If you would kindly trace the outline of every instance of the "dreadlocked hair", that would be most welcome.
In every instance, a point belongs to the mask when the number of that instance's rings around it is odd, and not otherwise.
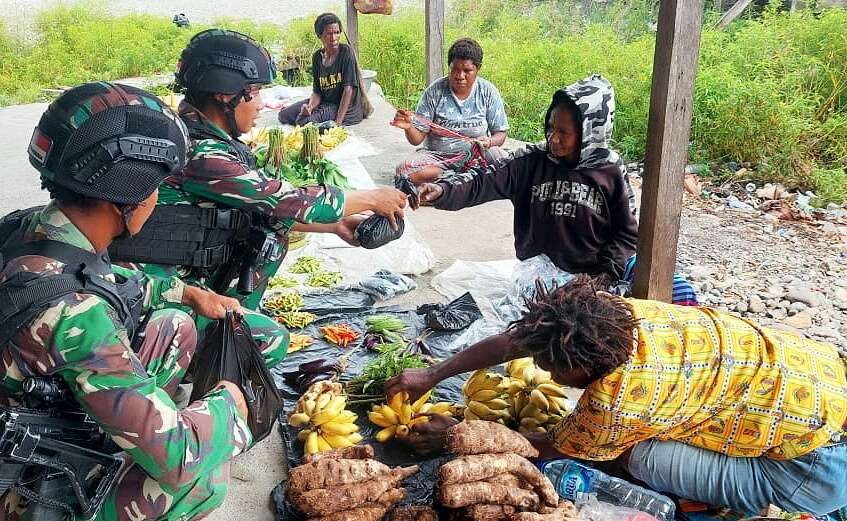
[[[631,354],[633,341],[633,329],[637,324],[627,303],[621,298],[606,294],[600,294],[591,277],[584,275],[578,275],[565,285],[548,290],[540,281],[536,283],[536,296],[526,299],[527,312],[523,318],[512,323],[508,330],[513,343],[532,355],[534,359],[547,361],[551,366],[566,370],[581,369],[587,371],[592,380],[601,378],[625,362]]]

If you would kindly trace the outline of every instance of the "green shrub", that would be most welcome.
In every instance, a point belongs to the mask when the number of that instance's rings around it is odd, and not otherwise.
[[[717,15],[707,11],[696,84],[690,151],[691,159],[716,165],[717,172],[726,161],[752,162],[754,178],[810,189],[819,195],[818,202],[845,201],[847,150],[847,11],[835,8],[816,15],[810,12],[780,13],[771,8],[759,17],[745,19],[720,32],[711,27]],[[643,159],[646,142],[657,7],[657,0],[618,0],[608,7],[585,8],[578,0],[455,0],[447,22],[446,43],[464,35],[478,39],[486,52],[481,74],[500,89],[506,103],[513,137],[533,142],[542,138],[542,118],[553,92],[592,73],[602,73],[616,89],[617,111],[614,145],[631,161]],[[38,15],[36,43],[27,45],[11,37],[0,24],[0,105],[37,100],[43,88],[102,79],[170,72],[190,36],[205,27],[177,28],[167,18],[139,15],[109,17],[95,4],[59,5]],[[404,9],[390,17],[360,16],[360,61],[363,68],[374,69],[389,100],[399,107],[415,107],[425,86],[424,57],[424,19],[420,10]],[[311,81],[308,70],[312,53],[320,47],[309,16],[283,27],[240,20],[224,20],[216,24],[246,32],[271,48],[281,65],[297,61],[303,68],[296,82],[307,86]]]

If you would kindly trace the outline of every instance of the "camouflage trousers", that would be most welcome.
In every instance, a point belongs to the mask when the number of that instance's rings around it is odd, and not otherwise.
[[[210,473],[200,476],[194,481],[178,488],[169,487],[152,479],[138,465],[130,465],[108,497],[95,519],[105,521],[189,520],[203,517],[222,504],[227,492],[229,479],[229,461]],[[157,380],[157,385],[173,397],[185,375],[197,345],[197,331],[192,318],[180,310],[169,309],[154,312],[145,330],[145,338],[136,355],[146,368],[149,375]],[[284,357],[287,344],[287,332],[282,340],[260,329],[257,337],[267,339],[259,345],[269,366],[277,364]],[[14,494],[6,494],[0,501],[0,521],[18,521],[25,518],[26,502]]]
[[[267,362],[271,365],[278,363],[285,357],[289,341],[289,333],[285,327],[277,323],[274,319],[256,311],[259,307],[261,299],[268,285],[269,278],[274,275],[281,265],[284,255],[281,255],[279,260],[263,265],[256,270],[253,281],[254,291],[247,295],[239,294],[236,288],[237,281],[233,281],[229,288],[224,294],[239,300],[244,309],[252,311],[244,315],[245,319],[250,327],[257,344],[261,345],[265,344],[269,347],[265,352]],[[188,284],[206,288],[206,280],[193,275],[193,273],[181,273],[179,267],[153,264],[146,264],[133,267],[142,269],[146,274],[166,278],[177,276]],[[201,336],[211,323],[208,319],[196,316],[195,321]],[[190,313],[190,309],[183,307],[178,308]]]

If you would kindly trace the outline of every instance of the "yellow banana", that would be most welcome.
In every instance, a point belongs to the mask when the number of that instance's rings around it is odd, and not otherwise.
[[[319,446],[318,439],[319,437],[317,432],[313,431],[308,434],[308,436],[306,440],[304,449],[307,454],[312,454],[316,453],[320,451]]]
[[[346,404],[346,398],[343,396],[334,396],[324,409],[312,416],[311,421],[312,425],[319,426],[333,420],[340,415]]]
[[[414,418],[410,421],[409,426],[410,428],[416,425],[422,424],[424,423],[428,423],[430,417],[426,416],[419,416],[415,418]]]
[[[317,438],[317,441],[319,452],[322,452],[332,450],[332,446],[323,436],[319,435]]]
[[[399,423],[399,415],[387,404],[381,406],[376,410],[383,415],[390,424],[395,425]]]
[[[479,402],[475,401],[470,401],[468,404],[468,409],[481,419],[493,419],[499,416],[487,406]]]
[[[395,436],[398,438],[404,438],[408,436],[410,432],[409,426],[405,425],[397,425]]]
[[[541,426],[530,429],[530,432],[535,433],[545,434],[548,432],[546,428],[542,426]]]
[[[536,420],[540,424],[544,424],[548,422],[550,418],[551,417],[547,414],[543,412],[539,411],[539,412],[531,416],[527,416]]]
[[[368,413],[368,417],[371,422],[372,423],[380,427],[386,428],[396,424],[396,422],[392,423],[382,414],[376,411],[372,411]]]
[[[522,377],[522,372],[524,368],[534,363],[531,357],[526,357],[524,358],[516,359],[511,361],[506,364],[506,371],[509,376],[516,377]]]
[[[468,408],[469,409],[465,409],[464,414],[464,418],[467,420],[479,420],[480,418]]]
[[[350,446],[354,444],[346,437],[341,435],[323,433],[322,438],[333,448],[342,448]]]
[[[347,439],[354,445],[359,443],[363,440],[363,436],[359,433],[357,431],[346,436]]]
[[[417,412],[420,414],[427,414],[431,412],[433,408],[434,404],[428,402],[423,404]]]
[[[448,402],[439,402],[437,403],[431,405],[433,406],[429,409],[429,413],[436,414],[452,414],[452,405]]]
[[[509,407],[509,403],[504,399],[496,398],[485,402],[486,406],[493,410],[501,410],[505,409]]]
[[[353,423],[341,423],[332,421],[323,424],[319,427],[325,438],[327,434],[334,435],[345,435],[350,434],[359,430],[359,427]]]
[[[303,410],[302,412],[310,416],[314,414],[316,406],[315,400],[310,399],[303,402]]]
[[[486,374],[486,370],[481,369],[474,372],[468,379],[465,383],[463,389],[464,393],[469,396],[479,390],[481,384],[485,379]]]
[[[532,417],[525,417],[520,420],[520,426],[524,428],[529,429],[540,426],[541,424],[539,421]]]
[[[526,389],[526,383],[520,378],[511,378],[508,386],[506,390],[508,394],[513,395],[518,393]]]
[[[566,406],[566,398],[555,397],[548,395],[549,408],[550,412],[557,414],[564,414],[568,413]]]
[[[404,402],[408,401],[408,394],[405,392],[399,392],[394,395],[391,399],[388,405],[396,412],[399,414],[401,412],[402,406]]]
[[[323,393],[317,397],[316,402],[316,412],[320,412],[321,410],[325,409],[333,397],[334,396],[328,393]]]
[[[493,399],[497,398],[499,396],[499,392],[495,390],[483,389],[469,396],[471,400],[479,402],[486,402]]]
[[[553,383],[544,383],[537,386],[538,391],[539,390],[549,397],[554,397],[565,398],[566,394],[564,388],[560,386]]]
[[[412,406],[408,403],[404,403],[401,407],[399,418],[401,424],[406,425],[411,421],[412,417]]]
[[[310,416],[304,413],[294,413],[289,419],[289,424],[295,427],[300,427],[305,425],[310,421]]]
[[[552,382],[552,375],[550,372],[537,368],[531,381],[532,386],[536,387],[542,384]]]
[[[525,393],[521,392],[512,396],[512,404],[516,415],[520,416],[520,413],[523,409],[528,403],[528,398]]]
[[[303,442],[305,443],[309,435],[313,431],[309,430],[301,430],[298,434],[297,436],[299,441]]]
[[[336,418],[334,421],[341,423],[353,423],[358,419],[358,415],[351,411],[347,410],[343,410]]]
[[[536,406],[531,403],[529,403],[521,409],[518,415],[520,419],[521,418],[532,416],[533,417],[540,412]]]
[[[538,389],[534,389],[530,394],[530,403],[536,406],[539,410],[546,411],[549,407],[549,403],[546,396],[543,392]]]
[[[392,425],[381,430],[375,435],[375,439],[379,442],[384,443],[394,437],[396,433],[397,425]]]
[[[433,391],[429,391],[423,395],[411,405],[413,413],[418,412],[424,404],[430,400]]]
[[[525,382],[527,386],[530,386],[535,376],[536,368],[533,366],[528,366],[523,369],[521,379]]]

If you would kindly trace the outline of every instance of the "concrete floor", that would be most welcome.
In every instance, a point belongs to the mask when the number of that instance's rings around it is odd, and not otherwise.
[[[413,309],[421,304],[442,301],[443,297],[431,288],[430,280],[457,259],[480,261],[512,258],[514,254],[512,227],[512,207],[508,201],[498,201],[457,212],[447,212],[425,207],[407,216],[438,258],[435,268],[430,272],[416,278],[419,289],[385,303]],[[283,449],[280,437],[275,433],[247,453],[234,460],[229,495],[223,506],[209,516],[209,521],[230,521],[234,519],[248,519],[258,521],[273,521],[275,517],[269,498],[270,491],[284,478]],[[375,114],[351,130],[377,148],[378,154],[360,159],[377,183],[388,184],[392,182],[395,166],[408,154],[415,149],[405,141],[402,131],[387,124],[394,117],[394,108],[381,97],[373,96],[372,101],[375,107]],[[273,113],[263,116],[262,124],[274,124]]]

